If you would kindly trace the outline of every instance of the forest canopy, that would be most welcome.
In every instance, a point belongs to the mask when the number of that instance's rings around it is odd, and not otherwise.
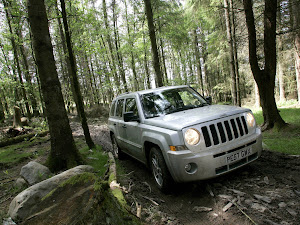
[[[147,89],[159,86],[190,84],[202,94],[212,96],[214,102],[224,102],[237,105],[248,102],[259,104],[258,90],[250,67],[247,26],[243,1],[222,0],[188,0],[184,1],[174,0],[67,0],[65,4],[78,78],[83,101],[86,108],[101,104],[107,106],[118,93]],[[30,117],[43,113],[43,100],[36,62],[33,52],[32,37],[28,20],[27,0],[0,0],[1,29],[0,42],[0,86],[1,114],[12,115],[13,106],[18,105],[22,110],[23,115]],[[264,47],[264,13],[267,2],[276,3],[276,51],[277,59],[274,89],[276,99],[282,101],[293,99],[300,101],[299,82],[299,9],[299,0],[285,0],[283,1],[255,1],[252,5],[256,32],[257,60],[259,69],[263,70],[266,66]],[[72,112],[76,107],[74,100],[74,92],[70,76],[71,71],[60,1],[52,0],[45,0],[47,16],[57,71],[67,111]],[[156,50],[157,57],[153,57],[153,43],[149,34],[150,27],[145,3],[150,3],[152,11],[153,31],[155,35]]]

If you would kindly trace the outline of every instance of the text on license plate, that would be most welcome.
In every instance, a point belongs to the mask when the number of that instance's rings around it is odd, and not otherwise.
[[[226,161],[227,163],[231,163],[244,158],[252,154],[252,150],[251,148],[247,148],[242,150],[241,150],[237,152],[235,152],[231,154],[226,156]]]

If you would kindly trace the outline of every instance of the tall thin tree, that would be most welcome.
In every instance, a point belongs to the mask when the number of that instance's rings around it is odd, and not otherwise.
[[[65,1],[64,0],[60,0],[61,4],[62,11],[63,21],[65,32],[66,41],[69,55],[70,65],[71,65],[72,77],[71,82],[73,82],[76,97],[79,111],[80,118],[86,142],[90,149],[95,147],[95,145],[91,138],[84,109],[84,105],[82,99],[82,97],[78,80],[77,75],[77,70],[75,62],[75,58],[71,44],[71,39],[67,18],[65,5]]]
[[[153,18],[153,12],[152,7],[151,0],[144,0],[145,6],[146,15],[148,24],[149,34],[151,43],[153,60],[153,64],[156,76],[156,82],[159,87],[163,86],[162,71],[161,73],[160,63],[157,45],[156,38],[155,28]]]

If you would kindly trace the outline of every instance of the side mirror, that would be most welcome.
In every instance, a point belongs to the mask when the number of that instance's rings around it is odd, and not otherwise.
[[[132,111],[128,112],[125,112],[124,115],[124,121],[126,122],[135,121],[139,122],[140,120],[139,121],[139,116],[135,115]]]
[[[206,96],[205,99],[210,106],[212,103],[212,97],[210,96]]]

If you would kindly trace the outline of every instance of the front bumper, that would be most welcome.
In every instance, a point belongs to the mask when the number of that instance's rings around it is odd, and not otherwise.
[[[203,180],[216,177],[241,167],[256,160],[261,155],[262,147],[262,137],[260,129],[256,129],[255,133],[249,137],[238,140],[228,145],[221,145],[209,150],[199,150],[199,152],[193,152],[189,150],[179,151],[167,151],[168,159],[168,163],[169,170],[174,180],[178,182],[186,182],[190,181]],[[242,155],[247,151],[252,153],[246,155]]]

